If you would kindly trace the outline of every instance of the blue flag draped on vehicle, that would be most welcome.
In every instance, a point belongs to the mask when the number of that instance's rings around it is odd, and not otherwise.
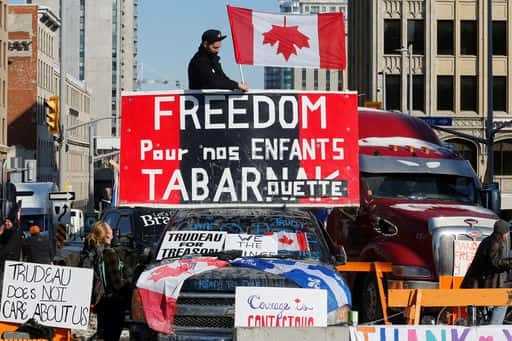
[[[322,289],[327,290],[328,313],[346,305],[352,306],[350,290],[342,277],[333,270],[326,266],[291,260],[256,258],[240,258],[231,262],[232,266],[251,268],[270,273],[282,276],[303,288]]]

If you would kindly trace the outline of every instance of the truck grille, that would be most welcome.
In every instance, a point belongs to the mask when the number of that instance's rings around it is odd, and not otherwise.
[[[234,317],[223,317],[207,316],[209,317],[201,316],[177,316],[175,320],[175,327],[198,328],[216,328],[229,329],[233,328],[234,324]]]

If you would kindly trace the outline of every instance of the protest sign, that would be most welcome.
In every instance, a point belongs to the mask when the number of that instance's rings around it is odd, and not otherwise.
[[[237,287],[235,297],[235,327],[288,327],[293,328],[316,327],[327,327],[327,290],[318,289],[279,288],[267,287]]]
[[[480,242],[476,241],[456,240],[454,242],[454,265],[453,276],[457,276],[464,277],[475,255],[478,248]]]
[[[4,271],[2,293],[0,305],[0,321],[18,323],[22,323],[32,318],[46,326],[74,329],[87,329],[89,324],[90,302],[92,290],[93,271],[89,269],[67,267],[20,262],[6,261]]]
[[[207,255],[222,251],[226,237],[227,232],[199,231],[168,231],[165,235],[158,252],[156,260],[160,260],[170,258],[177,258],[193,254],[200,255]]]
[[[123,121],[121,137],[120,204],[153,206],[182,207],[283,206],[310,207],[359,206],[359,176],[357,94],[353,92],[311,92],[297,91],[277,92],[261,91],[248,93],[183,91],[177,92],[136,92],[124,94],[122,101]]]
[[[512,327],[502,325],[475,327],[435,325],[429,326],[424,325],[420,326],[370,326],[350,327],[351,336],[349,340],[354,341],[411,341],[409,340],[422,341],[438,340],[449,341],[471,340],[502,341],[509,341],[512,337]]]
[[[227,236],[225,248],[227,250],[242,250],[242,255],[247,257],[264,255],[269,256],[276,255],[278,252],[278,245],[277,238],[272,235],[261,235],[239,234],[228,234]]]

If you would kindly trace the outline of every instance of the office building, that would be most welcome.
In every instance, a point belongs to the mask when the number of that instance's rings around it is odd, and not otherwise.
[[[512,80],[512,31],[509,24],[512,13],[512,0],[493,0],[493,34],[490,38],[487,29],[487,2],[474,0],[349,0],[349,87],[360,92],[361,105],[367,100],[380,102],[385,109],[408,111],[408,100],[412,101],[413,115],[435,122],[474,136],[485,137],[485,123],[487,108],[487,39],[493,39],[493,78],[494,116],[496,121],[511,120],[512,94],[510,85]],[[496,135],[495,158],[495,180],[500,183],[502,191],[502,206],[506,209],[512,209],[512,131],[508,127]],[[448,133],[440,133],[441,139],[450,144],[470,161],[477,173],[483,178],[487,158],[484,146]],[[412,100],[408,95],[409,62],[412,70]],[[410,59],[404,49],[412,45],[412,55]]]
[[[347,70],[327,70],[319,69],[297,68],[265,67],[264,76],[264,85],[265,89],[284,89],[307,90],[321,90],[336,91],[345,89],[348,82],[348,78]],[[299,14],[309,14],[331,12],[339,12],[348,13],[347,0],[280,0],[280,9],[281,13]],[[347,19],[345,24],[348,24]]]
[[[20,50],[20,53],[24,53],[26,49],[30,49],[30,46],[27,46],[21,42],[17,43],[14,39],[11,43],[8,38],[7,0],[1,0],[0,3],[0,163],[7,158],[8,149],[7,144],[7,108],[9,97],[7,96],[8,68],[8,62],[7,55],[9,50],[16,51]]]

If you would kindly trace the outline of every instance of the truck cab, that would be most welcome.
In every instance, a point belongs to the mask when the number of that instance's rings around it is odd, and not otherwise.
[[[461,241],[480,241],[492,232],[494,222],[498,219],[497,214],[481,206],[481,184],[470,164],[447,146],[443,145],[432,129],[420,119],[399,113],[359,108],[360,178],[361,196],[359,209],[335,209],[328,219],[328,231],[335,242],[344,246],[350,260],[392,262],[393,273],[385,279],[388,288],[439,288],[441,276],[462,276],[466,269],[461,269],[460,260],[454,257],[455,245]],[[363,321],[372,321],[381,317],[378,290],[373,277],[364,275],[353,279],[353,295],[360,308]]]

